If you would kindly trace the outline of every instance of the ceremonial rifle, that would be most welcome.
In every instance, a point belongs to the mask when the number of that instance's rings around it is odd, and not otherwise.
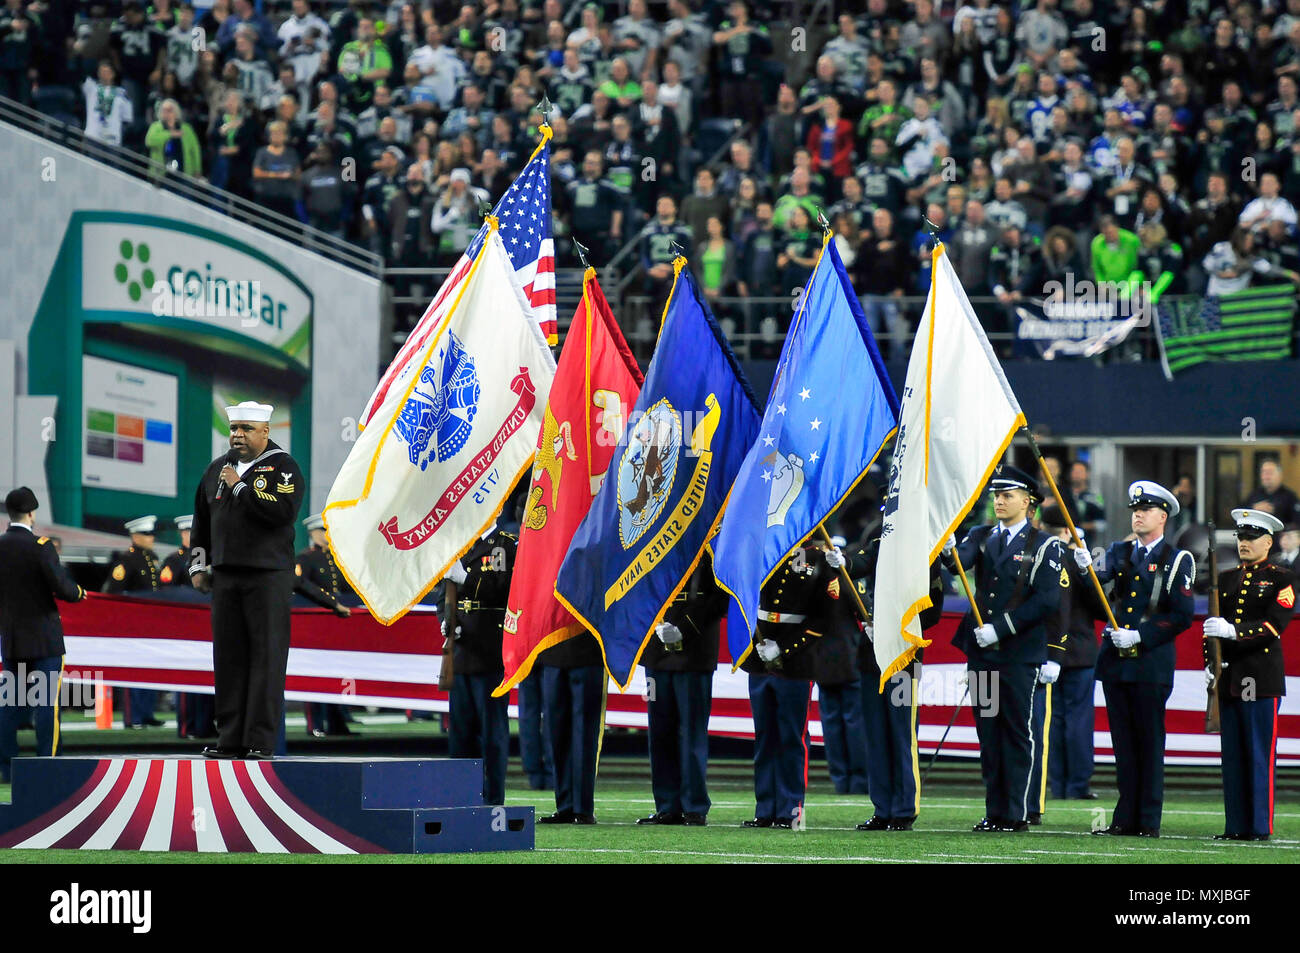
[[[1221,678],[1223,665],[1221,640],[1213,638],[1204,639],[1208,660],[1208,668],[1212,675],[1212,679],[1207,688],[1207,704],[1204,729],[1206,733],[1220,733],[1219,683]],[[1208,613],[1210,617],[1217,617],[1220,611],[1217,561],[1216,528],[1214,522],[1207,523],[1209,535],[1209,551],[1208,556],[1210,581]]]

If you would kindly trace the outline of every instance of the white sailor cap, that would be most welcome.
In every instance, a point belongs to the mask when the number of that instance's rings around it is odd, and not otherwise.
[[[253,401],[246,401],[225,408],[229,421],[269,422],[274,410],[274,406]]]
[[[1169,516],[1176,516],[1180,511],[1181,507],[1176,497],[1166,488],[1156,483],[1149,481],[1138,481],[1131,484],[1128,490],[1128,508],[1133,509],[1140,505],[1145,506],[1154,506],[1165,510]]]
[[[1273,515],[1260,510],[1245,508],[1239,508],[1231,510],[1231,516],[1239,529],[1254,529],[1270,535],[1275,535],[1284,529],[1284,524]]]
[[[193,522],[193,514],[179,516],[174,518],[174,523],[177,529],[182,531],[191,529]]]
[[[302,521],[305,528],[310,531],[324,528],[323,513],[317,513],[309,516]]]
[[[154,534],[157,518],[155,515],[148,515],[124,522],[125,527],[129,533],[150,535]]]

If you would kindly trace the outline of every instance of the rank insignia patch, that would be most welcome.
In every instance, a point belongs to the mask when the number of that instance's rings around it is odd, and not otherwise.
[[[1279,593],[1277,597],[1277,602],[1281,605],[1287,608],[1293,608],[1295,601],[1294,587],[1289,585]]]
[[[257,490],[265,490],[267,485],[267,479],[263,476],[259,476],[254,481],[254,488]]]
[[[116,581],[123,581],[126,576],[125,565],[119,564],[112,569],[112,578]]]

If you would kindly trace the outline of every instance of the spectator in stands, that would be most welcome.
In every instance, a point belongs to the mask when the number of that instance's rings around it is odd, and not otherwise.
[[[412,54],[408,62],[417,66],[421,76],[420,84],[427,88],[439,110],[445,111],[451,108],[455,100],[458,87],[467,72],[464,65],[451,47],[444,45],[442,29],[436,24],[430,24],[425,31],[426,43]]]
[[[719,311],[718,298],[730,294],[735,280],[736,257],[733,243],[726,238],[722,219],[716,216],[709,216],[705,224],[705,239],[696,246],[691,258],[692,269],[703,293],[718,316],[722,316],[726,312]]]
[[[727,198],[717,190],[714,170],[708,166],[702,166],[696,171],[694,191],[683,199],[680,209],[680,219],[693,236],[700,236],[701,243],[707,234],[707,220],[715,216],[721,222],[729,221],[730,213]]]
[[[1140,242],[1137,235],[1121,227],[1114,216],[1104,214],[1099,223],[1099,233],[1091,243],[1091,260],[1094,280],[1099,284],[1105,282],[1124,283],[1137,267]]]
[[[645,274],[646,292],[653,299],[652,313],[657,314],[661,313],[671,288],[674,276],[672,264],[677,255],[687,255],[694,244],[691,231],[677,221],[677,202],[671,195],[663,194],[656,200],[656,217],[644,229],[641,236],[641,263]]]
[[[334,157],[332,146],[328,141],[322,141],[309,156],[301,175],[303,205],[308,224],[314,228],[340,239],[344,238],[345,218],[349,190],[342,176],[339,164]]]
[[[133,121],[134,109],[125,89],[117,83],[117,71],[110,60],[102,60],[98,68],[98,81],[87,78],[83,83],[82,89],[85,101],[86,117],[85,134],[89,138],[112,145],[122,145],[127,132]]]
[[[679,133],[686,134],[692,132],[694,127],[694,102],[692,90],[683,83],[680,68],[676,61],[670,60],[663,65],[663,80],[658,89],[658,96],[663,105],[673,111]]]
[[[266,111],[273,109],[280,93],[274,88],[275,77],[268,62],[261,56],[256,44],[257,35],[253,26],[245,24],[235,30],[234,53],[233,61],[238,71],[237,85],[244,97],[246,103],[251,110]]]
[[[1295,207],[1285,198],[1280,195],[1280,181],[1276,172],[1267,172],[1260,176],[1260,196],[1249,202],[1241,212],[1238,223],[1241,227],[1257,231],[1263,229],[1273,221],[1278,221],[1289,227],[1294,227],[1297,223],[1297,215]]]
[[[986,296],[991,292],[989,277],[989,255],[997,237],[997,230],[987,222],[983,204],[977,201],[966,201],[964,218],[953,236],[950,257],[968,295],[973,297]]]
[[[585,155],[580,176],[567,184],[563,192],[556,192],[556,205],[568,211],[573,237],[589,249],[587,261],[595,267],[608,261],[615,249],[615,244],[621,237],[627,193],[604,176],[603,158],[599,150],[590,150]]]
[[[213,185],[246,198],[250,196],[250,184],[255,146],[258,136],[254,120],[245,113],[242,95],[237,91],[233,90],[227,93],[219,113],[215,116],[209,138],[209,144],[214,156],[210,180]]]
[[[300,193],[300,159],[296,152],[287,144],[288,130],[284,122],[274,121],[267,126],[268,144],[257,152],[253,162],[253,192],[260,204],[277,213],[289,218],[297,218],[297,205]]]
[[[763,121],[763,164],[773,176],[787,175],[793,167],[794,153],[804,140],[804,125],[794,90],[785,83],[779,87],[775,111]]]
[[[785,238],[777,257],[777,264],[781,274],[781,287],[793,293],[804,287],[811,276],[821,245],[820,230],[814,230],[814,220],[803,205],[794,205],[791,210],[785,231]]]
[[[232,0],[230,15],[224,19],[217,31],[215,39],[221,53],[228,56],[233,51],[238,30],[241,26],[248,25],[253,29],[254,42],[259,55],[264,56],[278,48],[275,32],[267,18],[257,11],[250,0]]]
[[[451,266],[465,249],[483,221],[483,217],[479,212],[479,206],[487,197],[471,187],[471,175],[468,169],[463,167],[452,170],[448,184],[434,204],[431,227],[435,237],[435,247],[442,266]]]
[[[827,180],[827,190],[831,195],[840,192],[839,181],[853,174],[854,142],[852,124],[842,117],[840,100],[828,96],[821,100],[821,116],[809,131],[806,144],[812,160],[811,168],[813,172],[824,176]]]
[[[853,284],[873,333],[879,337],[884,329],[888,329],[888,339],[881,338],[882,355],[898,358],[907,352],[907,324],[903,317],[898,301],[905,293],[911,270],[911,259],[907,248],[896,234],[892,212],[879,206],[872,214],[869,233],[863,236],[852,272]]]
[[[608,78],[596,87],[609,98],[617,110],[627,113],[641,100],[641,85],[632,77],[627,61],[621,57],[613,59]]]
[[[349,109],[355,113],[365,109],[372,101],[376,84],[388,82],[392,73],[393,65],[391,54],[385,42],[377,36],[374,21],[368,17],[363,17],[358,21],[356,39],[344,44],[337,61],[338,74],[348,83],[346,101]]]
[[[1138,233],[1140,244],[1136,277],[1148,285],[1153,302],[1165,293],[1180,294],[1186,291],[1185,258],[1182,248],[1170,240],[1164,225],[1158,222],[1149,222],[1139,227]]]
[[[422,168],[414,163],[407,170],[405,188],[398,190],[391,198],[387,214],[389,255],[392,262],[400,267],[427,267],[432,264],[435,246],[432,228],[435,200],[425,185]]]
[[[0,95],[27,105],[32,103],[32,84],[38,75],[35,65],[37,50],[37,31],[33,29],[28,14],[16,0],[10,0],[8,6],[0,12]]]
[[[1297,522],[1300,518],[1300,513],[1297,509],[1298,501],[1296,493],[1282,483],[1283,476],[1281,467],[1276,460],[1266,459],[1259,465],[1259,484],[1241,505],[1245,507],[1259,509],[1272,514],[1285,525]]]
[[[159,176],[168,173],[182,172],[188,176],[197,177],[202,175],[202,157],[199,139],[190,123],[184,121],[181,108],[174,99],[164,99],[158,109],[158,117],[146,132],[145,144]]]
[[[757,124],[762,117],[764,60],[773,47],[766,28],[752,21],[748,4],[743,0],[732,0],[727,7],[728,16],[713,34],[713,43],[719,50],[720,105],[723,115],[736,117],[748,124]]]

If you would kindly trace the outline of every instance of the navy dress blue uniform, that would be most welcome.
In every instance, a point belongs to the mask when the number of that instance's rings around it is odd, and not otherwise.
[[[503,625],[517,546],[517,536],[496,529],[477,541],[460,561],[465,574],[464,580],[454,584],[456,600],[452,602],[449,582],[447,613],[447,633],[456,633],[452,643],[453,678],[450,693],[449,749],[452,758],[482,758],[483,767],[483,796],[486,804],[504,805],[509,740],[508,695],[493,698],[493,691],[505,677],[502,656]]]
[[[1062,669],[1053,689],[1050,720],[1047,773],[1052,796],[1058,799],[1093,799],[1090,786],[1095,765],[1094,732],[1096,719],[1095,702],[1095,668],[1098,652],[1098,642],[1093,618],[1081,593],[1092,586],[1090,577],[1066,554],[1065,565],[1070,584],[1062,591],[1060,616],[1065,636],[1064,659],[1058,659]]]
[[[1166,704],[1174,683],[1176,637],[1190,627],[1194,611],[1192,590],[1195,568],[1193,556],[1160,538],[1148,549],[1137,540],[1112,543],[1096,570],[1099,581],[1110,586],[1109,599],[1117,623],[1123,628],[1137,630],[1141,641],[1122,655],[1110,638],[1103,638],[1096,666],[1096,676],[1102,685],[1115,757],[1119,796],[1110,826],[1094,833],[1159,835],[1163,801]],[[1101,614],[1094,588],[1090,586],[1077,590],[1094,605],[1094,614]]]
[[[665,612],[664,622],[676,627],[682,637],[673,651],[656,635],[652,635],[640,658],[646,671],[649,744],[652,788],[656,813],[640,821],[647,824],[703,823],[712,805],[707,791],[708,727],[712,701],[712,682],[718,663],[721,622],[727,612],[729,597],[715,582],[710,557],[706,554],[684,587]]]
[[[1219,574],[1221,617],[1234,628],[1235,639],[1220,639],[1224,668],[1218,685],[1225,817],[1224,839],[1263,840],[1272,835],[1277,724],[1280,701],[1286,690],[1281,636],[1294,613],[1296,585],[1291,570],[1266,559]]]
[[[295,561],[295,591],[320,607],[338,611],[342,605],[339,595],[345,583],[329,549],[311,545],[297,554]],[[308,733],[316,737],[333,736],[349,736],[354,733],[347,726],[346,707],[338,703],[309,702],[305,706]]]
[[[153,551],[149,549],[132,545],[126,552],[113,552],[111,559],[112,567],[101,591],[116,594],[127,592],[157,592],[162,588],[161,575],[162,567]],[[123,691],[123,723],[125,727],[139,728],[147,726],[155,727],[161,724],[155,717],[156,689],[129,688]],[[153,527],[151,522],[147,531],[152,532]]]
[[[957,628],[953,644],[967,656],[983,780],[986,791],[986,815],[975,830],[1022,829],[1028,822],[1034,761],[1043,741],[1032,717],[1033,697],[1041,664],[1046,659],[1051,618],[1058,612],[1063,572],[1061,543],[1024,522],[1010,539],[1001,525],[974,527],[957,547],[963,565],[976,576],[974,590],[985,624],[992,625],[999,639],[989,647],[980,647],[975,637],[976,621],[969,611]]]
[[[603,654],[595,637],[588,631],[542,651],[537,660],[542,667],[544,727],[550,736],[555,775],[556,813],[538,819],[538,823],[595,823],[594,794],[607,679]]]
[[[820,549],[812,545],[796,550],[769,579],[760,592],[760,605],[753,642],[740,667],[749,674],[749,693],[755,733],[754,776],[756,807],[754,819],[744,822],[745,826],[791,828],[801,820],[807,783],[808,748],[807,721],[814,675],[812,644],[824,634],[823,621],[814,615],[821,607],[822,593],[832,574]],[[762,660],[758,643],[775,642],[777,655],[770,661]]]
[[[32,706],[30,713],[36,730],[37,755],[56,756],[59,743],[59,696],[64,650],[63,632],[55,598],[74,603],[84,598],[86,593],[66,572],[50,539],[38,536],[24,523],[11,523],[5,534],[0,534],[0,654],[4,667],[4,692],[18,694],[21,688],[16,681],[20,673],[39,674],[46,682],[44,694],[34,697],[44,703]],[[18,753],[17,726],[29,709],[15,704],[0,704],[0,781],[10,782],[12,760]],[[31,513],[37,508],[35,496],[25,486],[9,493],[5,505],[16,512]],[[24,690],[23,697],[32,700]]]

